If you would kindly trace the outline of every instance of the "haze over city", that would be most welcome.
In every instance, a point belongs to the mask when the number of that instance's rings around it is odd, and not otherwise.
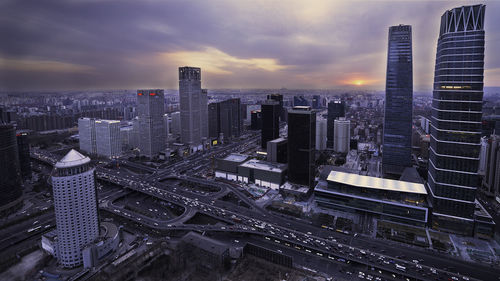
[[[207,88],[294,88],[302,89],[355,88],[382,90],[385,85],[387,46],[387,27],[401,23],[413,25],[414,84],[415,90],[431,90],[433,81],[435,53],[441,12],[447,8],[480,2],[476,1],[295,1],[233,1],[227,0],[205,1],[30,1],[7,0],[0,3],[0,36],[4,39],[0,47],[0,86],[2,90],[62,90],[159,88],[176,89],[177,66],[196,65],[204,70],[203,82]],[[487,31],[485,57],[485,86],[500,86],[500,31],[496,28],[500,23],[500,1],[486,1],[488,8],[485,26]]]

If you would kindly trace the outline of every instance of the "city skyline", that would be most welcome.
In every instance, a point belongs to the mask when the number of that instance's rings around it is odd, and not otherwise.
[[[0,17],[6,24],[0,29],[0,33],[11,40],[2,46],[0,77],[4,90],[69,90],[147,88],[177,88],[177,67],[188,65],[203,68],[207,88],[352,88],[382,90],[384,86],[386,51],[387,45],[385,33],[389,26],[405,23],[413,26],[414,40],[414,90],[431,90],[435,55],[434,50],[437,43],[440,11],[467,4],[484,3],[489,6],[488,13],[494,15],[500,12],[500,2],[436,1],[376,1],[372,3],[339,1],[289,2],[285,4],[276,2],[242,2],[234,3],[223,1],[182,3],[175,1],[164,3],[154,2],[143,3],[104,1],[74,1],[62,4],[57,1],[41,3],[8,1],[0,5],[3,12]],[[500,45],[500,35],[495,28],[500,20],[496,17],[486,17],[485,28],[488,32],[485,54],[485,86],[500,86],[500,56],[495,53],[495,46]],[[192,19],[188,22],[180,20],[179,15]],[[10,14],[23,14],[23,17],[9,17]]]

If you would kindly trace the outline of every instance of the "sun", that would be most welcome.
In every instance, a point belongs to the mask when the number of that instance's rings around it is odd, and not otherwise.
[[[363,85],[363,81],[361,80],[355,80],[354,83],[355,85],[359,86]]]

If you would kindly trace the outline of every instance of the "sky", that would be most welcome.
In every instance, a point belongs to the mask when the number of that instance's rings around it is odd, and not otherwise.
[[[500,86],[500,16],[500,1],[413,1],[403,0],[393,1],[275,0],[119,0],[1,0],[0,8],[0,89],[11,91],[40,90],[84,90],[154,88],[178,89],[178,66],[194,66],[202,68],[202,86],[209,89],[238,88],[338,89],[353,88],[383,90],[385,86],[388,28],[393,25],[404,24],[412,25],[414,90],[432,90],[435,55],[441,15],[447,10],[464,5],[486,3],[485,25],[486,37],[485,64],[485,86]]]

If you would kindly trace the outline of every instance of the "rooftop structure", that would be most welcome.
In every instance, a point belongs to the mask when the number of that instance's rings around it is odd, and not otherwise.
[[[55,165],[56,168],[67,168],[74,167],[85,164],[90,162],[90,158],[84,155],[73,149],[70,151],[58,162]]]

